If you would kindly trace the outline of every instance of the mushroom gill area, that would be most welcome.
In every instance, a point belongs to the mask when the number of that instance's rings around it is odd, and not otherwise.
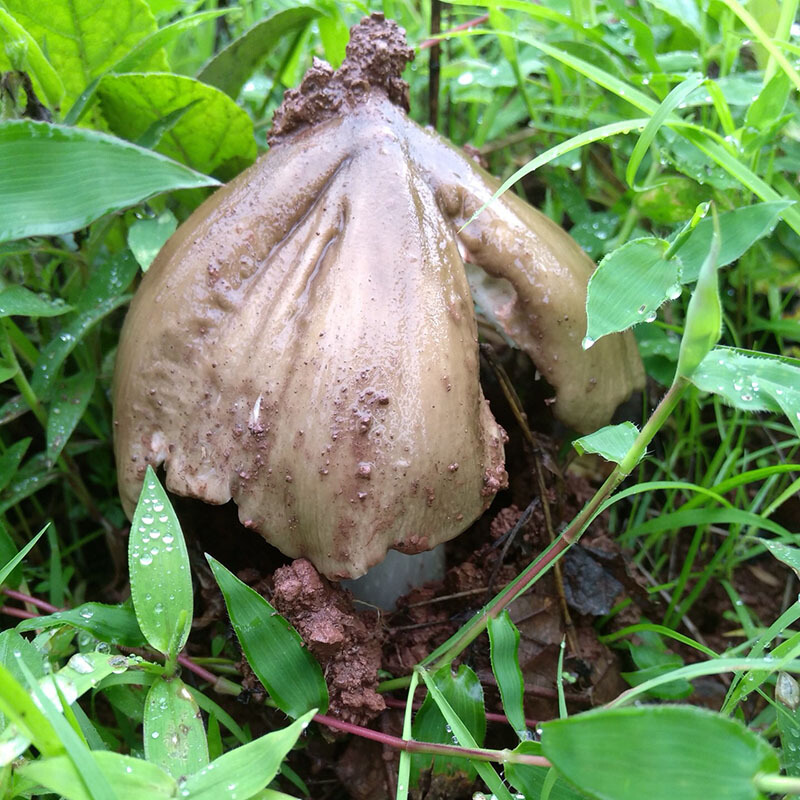
[[[505,484],[502,428],[496,423],[481,392],[473,291],[504,333],[526,351],[556,392],[554,414],[578,431],[605,424],[617,406],[644,377],[631,336],[609,336],[584,353],[586,285],[594,265],[563,230],[513,195],[503,196],[459,234],[459,229],[492,195],[498,184],[459,150],[406,118],[407,90],[399,75],[411,55],[400,28],[375,14],[354,28],[344,64],[337,72],[316,61],[300,88],[289,92],[275,119],[270,150],[245,172],[202,204],[167,243],[142,281],[123,328],[115,376],[115,446],[121,495],[127,513],[132,514],[147,465],[164,464],[169,491],[216,504],[236,501],[240,520],[290,557],[307,557],[320,572],[334,579],[361,575],[391,548],[414,554],[454,537],[473,522]]]

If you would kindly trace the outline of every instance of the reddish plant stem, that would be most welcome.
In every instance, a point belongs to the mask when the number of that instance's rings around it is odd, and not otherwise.
[[[0,606],[0,613],[21,619],[30,619],[40,615],[13,607],[7,606]]]
[[[2,592],[10,598],[32,605],[48,613],[54,613],[63,610],[47,602],[20,592],[3,586]]]
[[[510,724],[507,717],[502,714],[487,711],[485,714],[487,721],[495,722],[505,724]],[[388,707],[402,709],[406,708],[406,701],[387,697],[383,699]],[[536,720],[526,719],[526,726],[531,729],[535,729],[538,724]],[[412,707],[416,712],[421,706],[422,702],[415,702]]]
[[[375,741],[398,750],[414,753],[422,753],[490,762],[509,763],[517,763],[536,766],[550,767],[551,763],[544,757],[517,753],[507,750],[474,749],[448,745],[428,743],[404,739],[330,717],[326,715],[316,714],[313,720],[327,727]]]
[[[478,26],[489,20],[488,14],[486,14],[455,26],[446,33],[452,33]],[[419,46],[420,51],[433,47],[439,43],[442,39],[437,37],[424,40]]]
[[[219,676],[218,676],[192,661],[190,657],[181,654],[176,658],[179,664],[195,674],[197,676],[213,685],[217,683]]]

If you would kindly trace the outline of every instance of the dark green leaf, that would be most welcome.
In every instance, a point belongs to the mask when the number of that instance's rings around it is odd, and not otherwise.
[[[182,787],[182,796],[189,800],[245,800],[260,791],[275,777],[283,760],[292,748],[313,717],[314,711],[310,711],[286,728],[265,735],[247,744],[225,753],[209,765],[187,778]]]
[[[278,707],[288,715],[297,718],[313,707],[324,713],[328,705],[328,692],[319,664],[305,647],[299,635],[289,624],[264,598],[237,578],[211,556],[206,556],[223,594],[231,621],[249,665]]]
[[[32,236],[57,235],[82,228],[101,216],[139,203],[155,194],[178,189],[218,185],[214,179],[198,173],[161,155],[100,132],[24,120],[0,123],[0,241]]]
[[[791,88],[789,76],[783,70],[778,70],[766,85],[762,88],[757,97],[747,109],[744,126],[757,130],[764,128],[780,117],[786,104]]]
[[[159,482],[152,467],[148,466],[138,503],[134,514],[129,538],[128,555],[132,599],[140,628],[151,646],[165,655],[175,655],[184,647],[191,626],[193,607],[192,584],[187,550],[179,522],[165,491]]]
[[[138,625],[133,608],[128,605],[116,606],[90,602],[74,608],[20,622],[15,629],[19,631],[43,630],[68,625],[87,632],[101,641],[128,647],[143,647],[146,641]]]
[[[82,372],[60,382],[55,388],[53,398],[49,411],[47,423],[47,458],[49,465],[55,463],[86,409],[94,389],[96,375],[90,372]]]
[[[4,564],[0,568],[0,585],[2,585],[15,569],[24,559],[27,554],[35,545],[47,529],[46,525],[37,535],[26,544],[23,548]]]
[[[242,86],[248,78],[270,54],[273,49],[287,33],[296,31],[321,15],[314,7],[302,6],[278,11],[262,19],[214,56],[200,71],[197,76],[198,80],[220,89],[235,100],[238,96]]]
[[[106,75],[97,89],[104,115],[114,132],[132,141],[137,141],[154,122],[197,101],[162,138],[157,150],[202,172],[211,172],[227,162],[235,163],[239,169],[252,163],[257,153],[251,118],[225,94],[217,89],[185,76],[162,73]]]
[[[2,491],[10,482],[17,470],[31,442],[31,438],[26,438],[17,442],[10,447],[0,457],[0,491]]]
[[[488,628],[490,643],[490,656],[492,667],[500,692],[504,711],[512,727],[522,739],[527,738],[527,729],[524,711],[524,681],[518,658],[520,634],[510,617],[508,611],[504,610],[498,617],[489,619]]]
[[[542,747],[544,754],[567,779],[592,796],[609,800],[676,800],[705,800],[724,797],[730,800],[757,800],[761,796],[753,781],[759,772],[778,772],[778,760],[774,750],[763,740],[735,719],[693,707],[677,706],[643,707],[595,711],[542,724]]]
[[[71,307],[59,299],[55,300],[38,295],[20,285],[10,285],[0,291],[0,317],[15,316],[46,317],[58,316],[70,311]]]
[[[177,779],[187,776],[201,769],[208,764],[208,749],[203,722],[199,707],[183,682],[177,677],[168,679],[158,676],[151,686],[147,696],[144,712],[144,745],[146,760],[159,766]]]
[[[480,682],[472,669],[462,664],[454,675],[449,665],[445,665],[432,676],[434,683],[468,731],[478,746],[482,746],[485,737],[486,723],[482,688]],[[414,740],[452,745],[459,742],[430,692],[415,716],[412,731]],[[411,778],[412,787],[417,784],[421,772],[432,767],[435,773],[452,773],[463,770],[474,777],[475,769],[471,764],[463,759],[451,759],[426,755],[412,755]]]

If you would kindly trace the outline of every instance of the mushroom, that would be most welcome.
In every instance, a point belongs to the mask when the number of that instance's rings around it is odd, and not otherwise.
[[[457,148],[407,118],[408,87],[398,76],[413,54],[396,24],[375,13],[353,29],[346,60],[337,72],[317,59],[298,89],[289,92],[276,114],[269,152],[199,207],[166,244],[141,282],[122,331],[115,376],[115,447],[121,496],[127,513],[132,514],[147,465],[164,464],[169,491],[215,504],[236,500],[240,520],[290,557],[307,557],[320,572],[333,579],[357,577],[382,560],[390,547],[410,554],[429,549],[467,529],[506,484],[503,445],[506,435],[493,417],[481,389],[473,293],[486,314],[527,354],[555,390],[554,415],[578,432],[606,424],[618,404],[644,382],[641,364],[631,335],[608,336],[584,352],[586,286],[594,265],[567,233],[514,195],[505,195],[460,230],[497,189],[497,182]]]

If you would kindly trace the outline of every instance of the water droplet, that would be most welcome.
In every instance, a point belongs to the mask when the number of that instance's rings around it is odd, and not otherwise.
[[[158,502],[153,504],[153,511],[157,513],[164,511],[164,507],[163,503]]]
[[[171,535],[165,535],[162,540],[164,544],[168,545],[173,543],[174,539],[175,538]]]
[[[595,343],[596,340],[591,337],[587,336],[582,339],[582,349],[587,350],[591,348]]]
[[[164,514],[159,516],[159,522],[163,523],[167,523],[169,518],[168,515]]]
[[[657,315],[656,311],[651,311],[645,318],[645,322],[649,323],[654,322],[657,316]]]
[[[749,402],[753,399],[752,395],[748,394],[742,394],[741,396],[741,400],[745,402]]]
[[[143,566],[147,566],[151,564],[153,560],[151,555],[147,555],[140,557],[139,563]]]
[[[91,619],[93,616],[93,611],[88,608],[84,608],[79,613],[80,617],[87,620]]]
[[[154,739],[158,739],[159,737],[159,733],[156,731],[155,731],[151,734],[151,738]]]
[[[646,304],[642,304],[637,310],[638,315],[639,314],[644,314],[647,309],[647,305]]]
[[[108,663],[114,673],[119,674],[127,670],[128,662],[125,656],[117,655],[119,656],[114,656],[109,659]]]
[[[103,654],[106,654],[110,652],[110,645],[105,642],[99,642],[95,648],[96,652]]]
[[[149,535],[151,539],[158,539],[161,535],[161,531],[158,529],[153,529],[150,533]]]
[[[680,297],[682,293],[682,286],[677,283],[667,289],[666,295],[669,300],[674,300]]]
[[[141,520],[145,525],[149,525],[153,523],[154,521],[154,517],[148,515],[142,517]]]
[[[157,603],[154,607],[153,611],[157,614],[163,613],[164,608],[162,604],[161,603]]]

